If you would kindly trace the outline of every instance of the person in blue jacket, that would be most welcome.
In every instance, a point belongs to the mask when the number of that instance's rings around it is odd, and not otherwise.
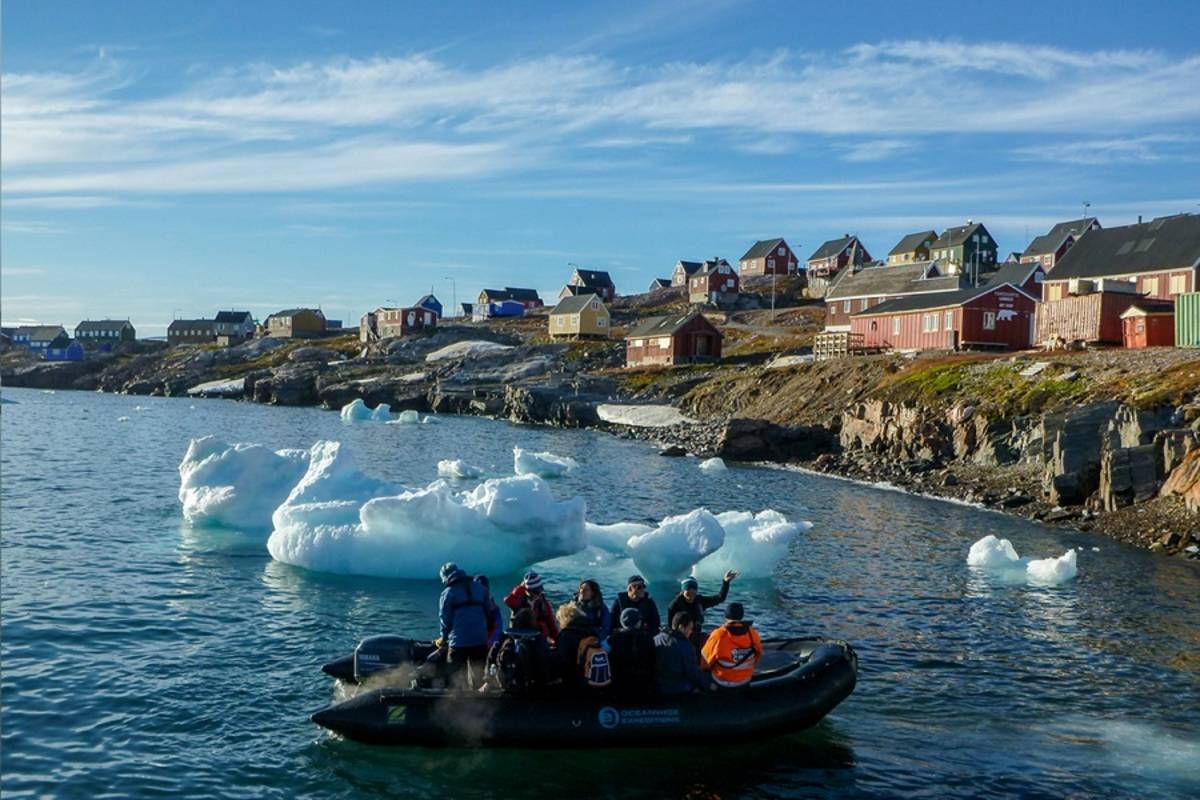
[[[602,642],[608,638],[611,630],[611,613],[604,601],[600,587],[596,580],[588,579],[581,582],[573,603],[583,612],[592,626],[597,636]]]
[[[488,630],[488,645],[489,649],[501,639],[504,633],[504,625],[502,615],[499,607],[490,591],[490,582],[488,577],[484,575],[479,575],[474,579],[488,590],[487,618]]]
[[[691,641],[696,625],[686,612],[679,612],[672,617],[670,630],[661,632],[655,639],[656,657],[657,687],[661,695],[672,696],[709,690],[714,688],[699,668],[699,657]]]
[[[439,649],[446,649],[447,672],[451,682],[461,684],[464,670],[466,674],[466,685],[476,687],[483,682],[488,646],[488,607],[495,604],[485,584],[474,579],[452,562],[442,565],[439,575],[444,586],[439,602],[440,638],[436,643]]]

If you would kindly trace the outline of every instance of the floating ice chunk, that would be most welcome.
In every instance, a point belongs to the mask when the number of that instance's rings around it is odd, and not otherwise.
[[[687,514],[664,518],[659,526],[652,531],[630,538],[627,544],[635,564],[650,580],[657,579],[677,580],[687,575],[695,564],[721,547],[725,540],[725,531],[717,518],[705,509],[697,509]]]
[[[420,423],[420,415],[413,409],[401,411],[397,419],[391,421],[391,424],[399,424],[403,425],[416,424]]]
[[[1008,567],[1016,565],[1019,561],[1019,556],[1010,541],[1006,539],[999,539],[994,535],[989,534],[972,545],[969,551],[967,559],[968,565],[986,568]]]
[[[1077,550],[1069,549],[1061,557],[1034,560],[1020,557],[1009,540],[989,535],[972,544],[967,559],[968,565],[986,570],[1007,581],[1032,583],[1042,585],[1057,585],[1073,579],[1077,574]]]
[[[1057,585],[1073,579],[1077,574],[1077,551],[1069,550],[1058,558],[1049,558],[1029,561],[1026,567],[1026,574],[1030,582],[1045,585]]]
[[[1091,548],[1092,552],[1100,552],[1100,548],[1095,546]]]
[[[531,452],[518,447],[514,447],[514,472],[518,475],[537,475],[544,478],[557,478],[578,467],[578,462],[568,457],[558,456],[548,452]]]
[[[348,423],[371,421],[386,421],[391,418],[390,405],[382,402],[374,409],[369,408],[362,399],[356,398],[341,408],[341,420]]]
[[[609,553],[624,554],[628,552],[628,542],[632,537],[646,534],[654,530],[653,526],[629,522],[620,522],[612,524],[598,524],[589,522],[586,527],[590,544]]]
[[[703,471],[709,474],[725,473],[728,469],[724,461],[719,457],[714,457],[704,460],[699,464],[699,468]]]
[[[434,416],[430,415],[426,415],[420,418],[420,424],[440,424],[439,420]]]
[[[188,450],[179,466],[180,482],[179,496],[185,520],[196,526],[219,526],[252,529],[269,529],[273,510],[282,503],[304,474],[308,466],[308,453],[302,450],[281,450],[277,452],[258,444],[228,444],[211,435],[191,440]]]
[[[424,489],[373,498],[364,503],[342,500],[293,504],[291,499],[274,512],[275,529],[268,541],[268,550],[276,560],[319,571],[416,579],[435,579],[440,564],[453,560],[476,572],[499,574],[516,572],[535,562],[577,553],[587,545],[584,521],[586,506],[581,497],[558,502],[543,479],[533,475],[487,480],[470,492],[456,493],[443,481],[436,481]]]
[[[429,353],[426,357],[427,363],[459,358],[473,358],[495,354],[513,349],[511,346],[480,340],[469,340],[451,344]]]
[[[3,397],[0,397],[0,404],[18,404],[18,401]]]
[[[130,421],[130,417],[128,416],[121,416],[117,418],[118,423],[119,422],[126,422]]]
[[[337,441],[318,441],[308,452],[307,469],[286,497],[286,504],[294,505],[338,501],[353,501],[361,504],[371,498],[403,491],[402,487],[370,477],[358,468],[349,450]]]
[[[756,514],[749,512],[734,511],[717,514],[716,518],[725,531],[724,545],[694,565],[693,574],[700,580],[719,580],[728,570],[738,570],[744,578],[763,579],[771,577],[777,564],[785,557],[792,541],[802,532],[812,529],[812,523],[807,521],[789,522],[780,512],[768,509]]]
[[[466,480],[471,479],[477,479],[483,476],[483,469],[469,464],[464,461],[455,459],[457,460],[442,460],[438,462],[437,468],[437,472],[440,477]]]

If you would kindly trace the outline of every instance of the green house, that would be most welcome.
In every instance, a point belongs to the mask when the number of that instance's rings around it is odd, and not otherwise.
[[[968,220],[967,224],[949,228],[943,232],[929,248],[929,257],[933,260],[957,267],[951,271],[965,273],[977,269],[979,273],[993,271],[997,266],[998,248],[996,242],[982,223],[976,223]]]

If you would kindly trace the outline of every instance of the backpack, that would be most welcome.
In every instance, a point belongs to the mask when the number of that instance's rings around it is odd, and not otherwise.
[[[501,686],[506,691],[520,692],[528,689],[533,679],[533,659],[532,644],[527,637],[508,635],[501,645],[497,658],[497,676]]]
[[[601,647],[599,639],[595,636],[588,636],[581,640],[578,647],[578,662],[581,668],[583,678],[586,685],[592,688],[601,688],[608,687],[611,683],[611,671],[608,653]]]

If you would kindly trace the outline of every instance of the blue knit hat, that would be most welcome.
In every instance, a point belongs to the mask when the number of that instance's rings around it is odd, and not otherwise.
[[[680,582],[681,590],[698,589],[698,581],[694,577],[690,576]]]
[[[525,575],[522,582],[527,591],[532,591],[534,592],[542,590],[542,581],[540,577],[536,572],[531,571]]]
[[[633,629],[641,626],[642,618],[640,612],[637,608],[627,608],[620,614],[620,624],[623,629]]]

